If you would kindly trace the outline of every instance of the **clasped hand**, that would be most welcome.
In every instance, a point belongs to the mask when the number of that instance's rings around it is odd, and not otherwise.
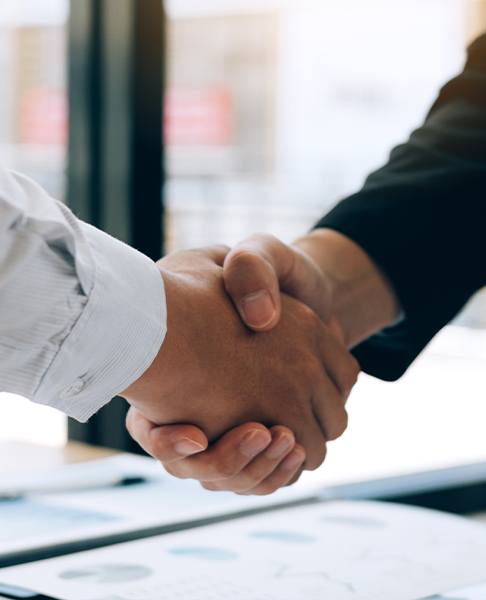
[[[129,432],[148,453],[159,459],[168,472],[178,477],[198,479],[206,489],[232,491],[244,494],[268,494],[297,480],[303,469],[316,469],[325,459],[327,442],[340,437],[347,425],[346,400],[357,378],[358,365],[346,348],[329,308],[329,292],[325,278],[309,257],[269,236],[255,236],[232,250],[222,247],[180,252],[166,257],[158,263],[165,285],[168,315],[168,333],[157,357],[145,374],[122,394],[132,406],[126,419]]]

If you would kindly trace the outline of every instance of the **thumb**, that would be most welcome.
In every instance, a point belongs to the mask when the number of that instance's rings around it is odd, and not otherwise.
[[[281,309],[280,290],[283,281],[287,279],[293,268],[294,256],[293,250],[271,235],[254,235],[234,247],[226,256],[223,267],[224,282],[226,290],[231,297],[243,321],[247,326],[256,331],[268,331],[274,328],[280,319]]]
[[[271,235],[258,234],[251,237],[237,245],[227,254],[223,266],[223,273],[226,290],[233,300],[244,323],[255,331],[268,331],[275,327],[281,317],[281,291],[307,305],[326,323],[330,317],[331,297],[331,289],[329,281],[311,256],[298,247],[287,245]]]

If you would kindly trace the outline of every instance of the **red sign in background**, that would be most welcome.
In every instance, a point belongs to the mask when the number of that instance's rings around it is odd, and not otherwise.
[[[62,145],[66,143],[67,137],[67,104],[65,94],[66,90],[46,87],[31,88],[23,95],[21,103],[21,112],[20,135],[22,143],[54,145]]]
[[[175,88],[169,91],[166,98],[165,115],[165,133],[167,143],[173,145],[228,145],[232,142],[233,124],[233,108],[231,96],[228,90],[221,87],[207,87],[205,88]]]
[[[226,146],[232,143],[233,129],[233,106],[230,91],[217,86],[204,88],[176,88],[169,91],[166,98],[165,113],[165,129],[166,141],[173,145],[213,145]],[[29,90],[22,96],[21,107],[20,138],[22,143],[54,145],[64,145],[67,139],[67,104],[64,90],[46,87],[37,87]]]

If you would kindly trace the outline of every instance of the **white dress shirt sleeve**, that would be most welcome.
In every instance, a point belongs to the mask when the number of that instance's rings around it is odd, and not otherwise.
[[[150,259],[108,235],[78,220],[65,205],[54,200],[34,182],[23,176],[0,167],[0,390],[22,395],[42,404],[49,405],[80,421],[85,421],[111,399],[140,377],[157,355],[166,333],[166,308],[163,281],[158,269]]]

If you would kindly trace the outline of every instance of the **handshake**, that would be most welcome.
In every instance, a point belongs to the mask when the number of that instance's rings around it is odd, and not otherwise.
[[[398,312],[397,302],[387,282],[362,249],[347,238],[331,230],[317,230],[289,247],[271,236],[257,235],[231,249],[220,246],[175,253],[157,262],[167,291],[168,332],[158,355],[144,375],[121,394],[131,405],[126,424],[133,438],[174,476],[198,479],[207,490],[228,490],[243,494],[267,494],[296,481],[304,469],[313,470],[322,464],[326,453],[326,443],[339,437],[347,427],[346,401],[356,381],[360,368],[348,349],[392,321]]]

